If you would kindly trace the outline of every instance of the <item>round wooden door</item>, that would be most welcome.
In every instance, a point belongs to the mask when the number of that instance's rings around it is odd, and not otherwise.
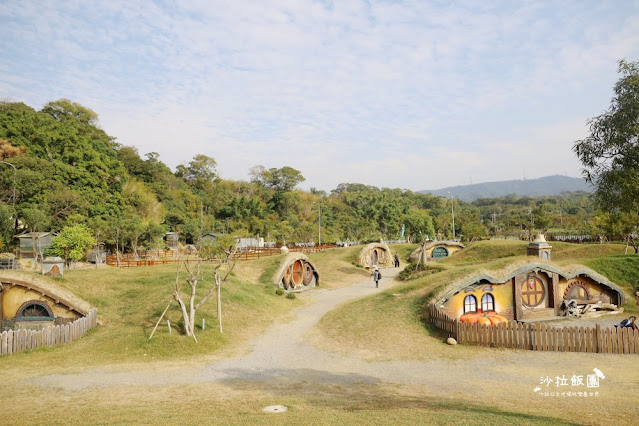
[[[536,277],[530,276],[526,280],[522,285],[521,290],[522,304],[526,307],[531,308],[539,306],[543,302],[545,298],[545,288],[543,283],[540,279]]]
[[[304,265],[305,269],[304,270],[303,283],[306,287],[307,286],[312,282],[313,276],[313,270],[310,264],[308,264],[308,263]]]
[[[298,261],[295,261],[292,267],[292,282],[294,286],[295,287],[296,287],[302,284],[303,276],[303,266],[301,260],[296,260]]]

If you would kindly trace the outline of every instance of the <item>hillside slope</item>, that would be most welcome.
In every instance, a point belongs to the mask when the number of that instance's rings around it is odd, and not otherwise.
[[[421,193],[429,193],[440,196],[447,196],[449,191],[456,198],[467,201],[471,201],[481,198],[490,198],[501,197],[513,194],[524,196],[539,196],[558,195],[567,192],[585,191],[590,193],[591,189],[583,179],[557,175],[535,179],[523,180],[515,180],[492,182],[487,182],[475,184],[450,187],[434,190],[428,190],[418,191]]]

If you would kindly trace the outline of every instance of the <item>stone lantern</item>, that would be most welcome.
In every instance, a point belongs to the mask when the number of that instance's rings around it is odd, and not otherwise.
[[[539,257],[546,260],[551,260],[551,252],[552,246],[549,245],[545,238],[543,234],[538,234],[534,240],[527,246],[527,255]]]

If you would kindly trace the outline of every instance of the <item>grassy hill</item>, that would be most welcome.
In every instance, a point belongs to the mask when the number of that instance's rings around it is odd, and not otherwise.
[[[441,333],[423,320],[425,306],[433,295],[455,280],[471,274],[478,269],[497,270],[517,260],[526,259],[525,252],[526,242],[514,241],[482,241],[470,245],[456,255],[431,264],[433,271],[413,280],[395,286],[377,295],[350,303],[329,313],[322,319],[313,336],[313,343],[323,349],[356,355],[365,359],[376,360],[394,359],[425,360],[434,356],[460,358],[475,357],[479,348],[471,346],[458,347],[453,351],[442,342]],[[626,296],[626,312],[636,312],[637,308],[633,297],[635,289],[639,284],[639,255],[623,255],[624,246],[614,244],[579,245],[566,243],[553,243],[553,261],[559,264],[582,263],[606,276],[622,288]]]
[[[579,371],[597,355],[596,365],[615,377],[606,361],[617,363],[617,359],[600,354],[564,354],[542,353],[460,345],[453,347],[444,345],[441,332],[422,321],[423,307],[434,291],[479,268],[496,269],[519,258],[525,243],[508,241],[474,243],[456,256],[440,261],[436,272],[344,305],[325,316],[309,337],[315,346],[348,355],[343,358],[331,354],[337,365],[354,357],[372,360],[425,360],[413,368],[428,369],[444,387],[457,382],[448,375],[464,365],[480,372],[483,366],[497,364],[492,376],[479,376],[482,380],[472,384],[469,394],[438,392],[429,385],[382,383],[367,377],[365,370],[350,383],[331,382],[331,375],[306,382],[265,380],[200,382],[196,380],[159,386],[127,383],[116,387],[109,383],[83,391],[55,390],[38,386],[37,377],[79,372],[96,365],[95,371],[119,372],[140,369],[142,364],[151,364],[145,369],[180,374],[191,366],[206,366],[208,362],[243,351],[245,343],[275,322],[288,319],[291,310],[306,303],[306,295],[293,300],[276,295],[269,279],[282,259],[282,255],[239,264],[223,292],[224,334],[217,332],[214,299],[203,306],[197,321],[206,318],[206,330],[196,329],[200,344],[183,335],[169,335],[165,323],[151,342],[147,337],[168,300],[176,277],[174,265],[125,269],[106,268],[69,271],[56,281],[98,307],[102,325],[71,345],[48,348],[0,358],[7,402],[4,421],[13,424],[23,424],[28,408],[30,417],[46,418],[49,423],[82,424],[101,422],[133,424],[312,424],[411,424],[430,423],[453,424],[564,424],[571,420],[579,423],[600,424],[600,417],[583,420],[584,406],[592,401],[579,400],[545,400],[543,404],[521,405],[522,395],[530,395],[538,377],[536,369],[530,382],[520,370],[532,356],[542,357],[540,374],[550,374],[547,365],[560,363],[568,371]],[[628,292],[639,279],[639,256],[620,256],[623,246],[553,244],[558,263],[582,262],[608,276]],[[364,269],[351,264],[361,247],[329,250],[310,256],[323,274],[322,288],[344,287],[369,275]],[[629,406],[616,392],[626,394],[628,382],[604,388],[593,412],[608,420]],[[285,403],[291,409],[285,414],[263,414],[263,406]],[[390,247],[405,258],[416,245],[397,245]],[[516,380],[508,382],[500,373],[517,368]],[[168,316],[179,329],[179,314],[174,304]],[[634,359],[628,357],[618,370],[625,371]],[[446,375],[438,376],[442,366],[447,366]],[[202,293],[212,283],[203,281]],[[391,362],[383,368],[395,368]]]
[[[229,282],[222,287],[223,334],[219,334],[215,296],[210,298],[197,312],[196,333],[199,343],[179,333],[183,326],[178,304],[173,302],[152,341],[148,338],[156,322],[171,299],[172,291],[176,278],[176,265],[118,269],[109,267],[97,269],[66,270],[64,277],[55,278],[55,282],[98,308],[101,325],[72,345],[39,349],[26,356],[0,357],[0,365],[13,366],[35,363],[39,365],[56,364],[58,357],[63,357],[72,365],[95,365],[121,362],[182,359],[197,356],[222,353],[239,348],[242,344],[266,329],[276,319],[285,315],[291,310],[306,303],[302,296],[292,300],[276,294],[270,279],[285,256],[280,255],[248,262],[238,262]],[[368,272],[350,263],[361,246],[345,249],[335,249],[311,255],[321,274],[323,288],[335,288],[349,285],[368,276]],[[197,301],[211,288],[212,280],[209,265],[205,277],[198,285]],[[186,272],[182,269],[179,279],[186,288]],[[174,334],[169,334],[166,319],[171,321]],[[206,328],[202,331],[202,318]],[[41,278],[40,274],[30,272]]]

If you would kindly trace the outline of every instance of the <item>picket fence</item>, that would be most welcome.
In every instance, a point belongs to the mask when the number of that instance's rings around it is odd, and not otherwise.
[[[70,343],[84,336],[86,332],[97,325],[97,309],[93,308],[86,316],[64,325],[49,326],[41,330],[11,330],[2,332],[0,339],[0,355],[7,355],[46,346],[51,346]]]
[[[512,320],[508,323],[490,326],[473,323],[463,323],[441,311],[434,304],[430,304],[428,308],[429,321],[438,328],[447,332],[449,336],[454,338],[461,344],[502,347],[541,351],[583,352],[594,353],[639,354],[639,331],[628,328],[604,327],[599,326],[593,327],[576,326],[572,327],[555,327],[541,323],[520,323]]]

